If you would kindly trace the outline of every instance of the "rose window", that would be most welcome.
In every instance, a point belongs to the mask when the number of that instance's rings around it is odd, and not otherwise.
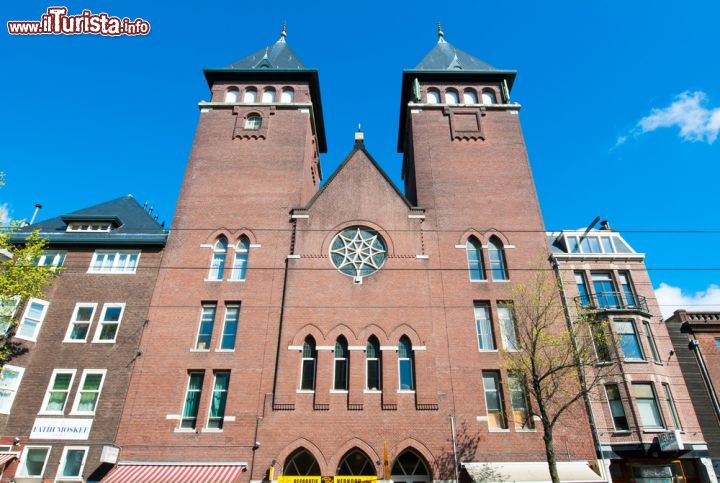
[[[330,245],[330,255],[333,265],[342,273],[356,278],[370,275],[380,269],[387,256],[387,249],[384,239],[375,231],[366,227],[349,227],[337,234]]]

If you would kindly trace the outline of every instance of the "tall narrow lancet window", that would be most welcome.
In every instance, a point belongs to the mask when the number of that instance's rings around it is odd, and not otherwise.
[[[482,92],[482,103],[486,105],[490,105],[498,103],[497,102],[496,97],[494,92],[489,90],[486,90]]]
[[[466,89],[463,93],[463,103],[469,105],[477,104],[478,102],[477,95],[475,91],[471,89]]]
[[[269,87],[264,89],[262,97],[262,102],[265,103],[275,103],[276,91],[273,87]]]
[[[403,336],[400,340],[398,350],[399,378],[399,385],[400,390],[415,390],[414,377],[414,356],[411,342],[407,336]]]
[[[497,238],[494,237],[489,240],[488,248],[488,252],[490,263],[490,267],[493,280],[507,280],[508,277],[504,252],[502,244]]]
[[[311,391],[315,389],[316,364],[317,358],[317,351],[315,341],[312,336],[307,336],[304,342],[302,353],[301,374],[300,389]]]
[[[347,340],[342,335],[336,340],[334,355],[334,390],[348,390],[348,368],[349,354]]]
[[[427,92],[427,103],[430,104],[439,104],[440,102],[440,92],[436,89],[429,89]]]
[[[224,102],[229,103],[237,103],[238,101],[239,95],[239,91],[236,87],[231,87],[226,90]]]
[[[381,390],[381,354],[379,341],[375,336],[371,336],[368,340],[366,350],[366,389],[373,391]]]
[[[226,237],[221,236],[216,242],[213,248],[213,253],[210,270],[208,278],[210,280],[222,280],[223,277],[228,245]]]
[[[235,258],[231,275],[231,280],[242,281],[246,280],[246,275],[250,244],[249,240],[246,236],[242,236],[236,246],[236,251]]]
[[[244,103],[255,103],[257,99],[257,89],[253,87],[249,87],[247,88],[246,88],[244,93],[243,100]]]
[[[451,105],[455,105],[459,103],[459,99],[457,91],[453,89],[448,89],[445,93],[446,104]]]
[[[288,87],[289,88],[283,88],[281,94],[280,102],[283,103],[292,103],[294,99],[294,91],[293,89]]]
[[[466,251],[468,264],[468,268],[471,281],[478,281],[485,280],[485,273],[482,259],[481,246],[480,242],[472,235],[466,242]]]

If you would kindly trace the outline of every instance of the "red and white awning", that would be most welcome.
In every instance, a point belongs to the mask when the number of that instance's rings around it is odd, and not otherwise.
[[[1,467],[17,457],[17,453],[10,453],[0,452],[0,467]]]
[[[234,483],[238,481],[241,472],[247,467],[247,463],[119,463],[101,482],[106,483],[222,483]]]

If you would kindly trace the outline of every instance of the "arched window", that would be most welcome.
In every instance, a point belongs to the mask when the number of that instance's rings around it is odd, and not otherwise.
[[[414,356],[411,342],[407,336],[404,336],[400,339],[398,351],[399,377],[399,385],[400,390],[415,390],[414,379]]]
[[[403,482],[416,481],[429,481],[430,474],[426,465],[422,458],[413,450],[407,449],[400,454],[393,465],[391,473],[393,481]]]
[[[334,384],[333,388],[336,390],[348,390],[348,368],[349,354],[347,341],[344,336],[339,336],[335,344],[334,359]]]
[[[275,103],[276,91],[273,87],[268,87],[264,89],[262,97],[262,102],[265,103]]]
[[[247,116],[245,122],[245,130],[259,130],[262,125],[262,119],[260,115],[256,113],[252,113]]]
[[[463,103],[468,105],[477,104],[478,98],[477,100],[477,95],[475,91],[471,89],[465,89],[463,93]]]
[[[287,457],[283,469],[283,476],[320,476],[321,474],[319,466],[314,456],[304,448],[300,448]]]
[[[489,241],[488,248],[488,252],[490,264],[490,268],[493,280],[506,280],[508,279],[504,253],[502,243],[496,237],[492,237]]]
[[[368,456],[362,451],[357,448],[350,451],[342,458],[335,474],[338,476],[377,476],[376,470],[374,465]]]
[[[229,103],[236,103],[238,102],[239,92],[238,88],[232,87],[231,87],[226,90],[224,102]]]
[[[244,103],[255,103],[257,99],[257,89],[253,87],[249,87],[247,88],[246,88],[244,93],[243,100]]]
[[[476,281],[485,280],[485,273],[482,258],[481,243],[473,236],[468,238],[466,245],[466,249],[469,273],[471,281]]]
[[[217,240],[213,248],[213,253],[210,271],[208,276],[209,280],[222,280],[223,278],[224,269],[227,253],[227,249],[228,245],[227,240],[224,236],[220,236]]]
[[[280,101],[282,103],[292,103],[294,99],[294,90],[291,88],[287,87],[282,89]]]
[[[249,240],[246,236],[242,236],[239,240],[236,246],[236,251],[235,258],[231,275],[231,280],[244,281],[246,278],[246,273],[249,254]]]
[[[307,336],[303,345],[301,371],[301,385],[299,389],[313,391],[315,388],[315,383],[316,367],[317,353],[315,341],[312,336]]]
[[[458,94],[456,90],[452,89],[448,89],[445,93],[446,104],[450,105],[454,105],[458,104],[459,100]]]
[[[482,103],[486,105],[490,105],[495,104],[497,103],[495,93],[490,90],[486,90],[482,92]]]
[[[375,391],[376,390],[381,390],[382,386],[381,370],[381,354],[379,340],[373,335],[368,340],[366,350],[366,389]]]
[[[427,92],[427,103],[430,104],[439,104],[440,102],[440,92],[436,89],[429,89]]]

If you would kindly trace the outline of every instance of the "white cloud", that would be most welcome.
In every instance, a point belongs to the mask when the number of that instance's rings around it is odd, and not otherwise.
[[[720,108],[711,108],[705,107],[708,99],[706,93],[699,91],[692,92],[686,91],[677,96],[669,106],[662,108],[655,108],[646,116],[639,121],[632,134],[637,135],[654,131],[660,128],[678,127],[680,136],[685,140],[696,142],[705,142],[713,145],[720,132]],[[618,144],[622,144],[625,140],[623,135],[619,137]]]
[[[706,290],[693,293],[685,293],[678,287],[674,287],[664,283],[660,283],[660,287],[655,289],[656,296],[662,313],[665,319],[671,316],[676,309],[685,309],[689,311],[720,311],[720,285],[714,284],[710,284]]]
[[[1,204],[0,205],[0,226],[5,226],[11,223],[10,210],[9,206],[7,203],[3,203]]]

